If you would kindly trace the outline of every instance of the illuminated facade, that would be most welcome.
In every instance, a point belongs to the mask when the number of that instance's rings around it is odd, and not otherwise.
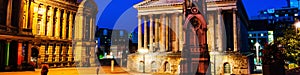
[[[96,66],[96,53],[95,55],[96,47],[96,42],[95,37],[96,27],[95,20],[98,9],[96,3],[95,4],[94,0],[83,0],[80,4],[78,8],[78,12],[75,14],[77,14],[75,18],[76,18],[75,23],[73,30],[77,32],[73,32],[74,35],[72,40],[73,42],[74,57],[76,64],[77,67],[90,66]]]
[[[1,14],[1,19],[0,17],[1,22],[0,26],[1,36],[1,45],[0,43],[1,49],[1,67],[6,66],[5,70],[13,69],[17,66],[18,69],[22,68],[21,64],[24,63],[35,62],[36,66],[40,68],[42,64],[47,64],[51,67],[61,67],[72,66],[73,62],[73,51],[71,50],[72,44],[72,28],[74,24],[74,17],[77,11],[78,5],[77,0],[46,0],[48,1],[42,0],[1,0],[0,4]]]
[[[138,9],[138,50],[148,50],[147,53],[138,53],[132,54],[128,56],[128,61],[127,68],[132,71],[141,72],[159,73],[180,74],[186,74],[180,72],[192,72],[200,74],[222,75],[239,74],[250,74],[250,70],[248,57],[242,53],[249,51],[247,50],[248,43],[241,40],[247,40],[247,34],[248,18],[242,2],[241,0],[206,0],[207,8],[207,13],[201,12],[207,20],[207,29],[208,27],[207,36],[207,44],[210,57],[205,56],[197,58],[192,57],[193,54],[201,54],[201,52],[205,52],[205,43],[199,35],[198,38],[198,42],[197,42],[197,38],[193,37],[193,34],[188,34],[192,37],[187,38],[187,32],[193,29],[185,29],[184,24],[184,19],[186,15],[183,14],[184,9],[184,0],[147,0],[135,5],[135,8]],[[179,65],[186,54],[186,52],[190,52],[192,60],[187,61],[200,61],[198,62],[185,64]],[[198,43],[201,49],[199,48],[192,48],[184,49],[188,42],[191,45],[195,43]],[[210,61],[209,65],[200,62]],[[202,70],[206,68],[203,66],[209,66],[211,69]],[[189,65],[194,65],[191,70]],[[204,58],[209,58],[208,60]],[[196,2],[199,0],[195,0]]]
[[[77,10],[78,3],[74,0],[65,1],[61,1],[47,0],[49,1],[41,0],[36,0],[32,2],[25,2],[25,6],[29,7],[30,6],[31,7],[26,10],[25,8],[25,13],[29,13],[28,17],[32,18],[27,22],[32,22],[26,26],[22,26],[24,27],[29,27],[29,25],[32,27],[32,34],[34,35],[33,46],[32,50],[36,49],[38,52],[37,64],[39,65],[43,64],[47,64],[51,67],[60,67],[73,66],[74,62],[72,47],[72,29],[74,26],[75,15],[77,11]]]

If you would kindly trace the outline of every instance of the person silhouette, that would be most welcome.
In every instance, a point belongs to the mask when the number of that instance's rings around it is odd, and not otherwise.
[[[45,64],[42,68],[41,73],[41,75],[47,75],[48,73],[48,68]]]

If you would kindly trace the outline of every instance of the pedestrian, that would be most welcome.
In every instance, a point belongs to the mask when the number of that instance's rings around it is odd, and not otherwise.
[[[41,73],[41,75],[47,75],[48,72],[48,68],[45,64],[42,68]]]
[[[97,75],[99,74],[100,66],[101,65],[97,65],[96,71]]]

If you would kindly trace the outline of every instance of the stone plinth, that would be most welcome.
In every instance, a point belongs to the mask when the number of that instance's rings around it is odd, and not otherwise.
[[[163,73],[178,74],[179,70],[178,66],[180,62],[181,55],[180,53],[164,52],[156,52],[154,53],[149,53],[145,54],[145,72],[148,73]],[[143,72],[143,67],[144,55],[142,54],[136,53],[128,56],[127,67],[130,71],[135,72]],[[168,67],[170,68],[166,68],[166,66]]]
[[[210,53],[211,59],[210,57],[211,63],[211,69],[212,75],[227,75],[225,74],[231,75],[229,74],[242,75],[246,75],[250,74],[249,70],[250,68],[248,67],[249,63],[248,61],[248,57],[237,52],[222,52],[224,53],[218,52],[213,52],[215,53]],[[226,64],[227,62],[230,66],[230,73],[226,73],[224,74],[224,66],[225,68],[224,64]]]

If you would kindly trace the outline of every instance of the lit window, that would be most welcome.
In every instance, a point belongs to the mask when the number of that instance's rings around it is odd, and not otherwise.
[[[279,17],[279,15],[275,14],[275,17]]]
[[[107,35],[107,30],[104,30],[103,33],[105,35]]]
[[[124,32],[122,31],[120,31],[120,36],[123,36],[124,34]]]
[[[298,16],[297,12],[295,15],[294,13],[294,16]]]
[[[171,65],[167,62],[165,62],[164,66],[165,64],[164,71],[166,72],[170,72],[171,71],[170,66]]]
[[[288,16],[288,14],[285,14],[285,16]]]
[[[251,43],[254,43],[253,39],[252,41],[251,39]]]
[[[231,73],[230,63],[229,65],[229,63],[225,63],[224,66],[224,73]]]
[[[261,36],[264,36],[263,32],[262,34],[261,32]]]
[[[141,61],[139,63],[139,70],[142,72],[144,69],[144,63],[145,62]]]
[[[252,34],[249,34],[250,37],[252,37]]]
[[[155,61],[154,60],[151,64],[151,70],[152,72],[156,72],[157,70],[157,65]]]

